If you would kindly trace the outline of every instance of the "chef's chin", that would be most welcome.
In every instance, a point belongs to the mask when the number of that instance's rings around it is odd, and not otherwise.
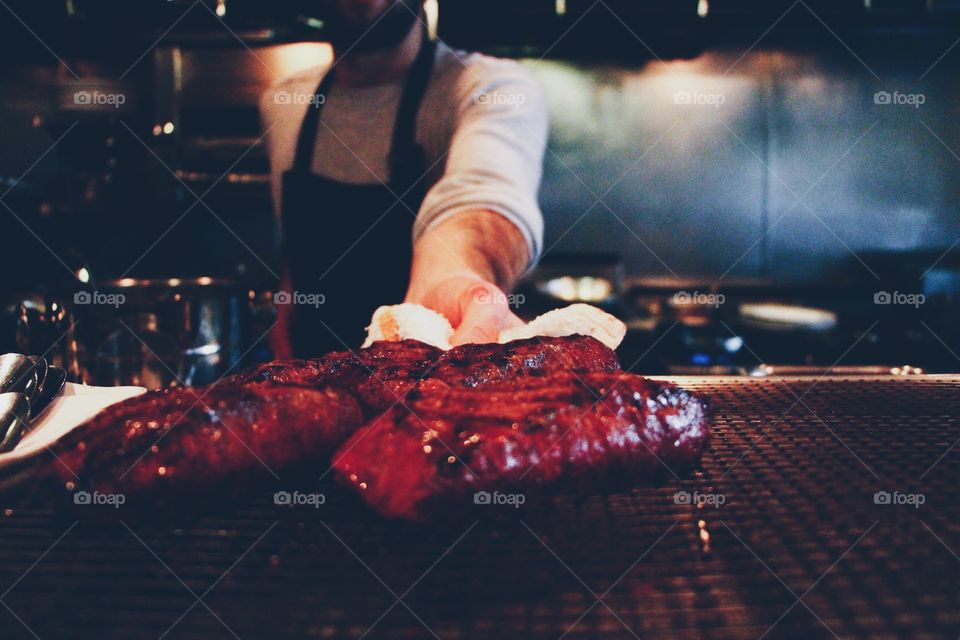
[[[344,51],[349,50],[359,53],[370,53],[387,50],[397,47],[406,37],[418,22],[422,6],[422,0],[324,0],[321,5],[323,9],[323,18],[329,30],[330,39],[335,48]]]

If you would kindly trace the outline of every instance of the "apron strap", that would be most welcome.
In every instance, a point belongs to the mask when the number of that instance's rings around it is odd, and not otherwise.
[[[432,75],[437,45],[424,30],[424,42],[410,71],[401,100],[394,129],[391,150],[388,158],[391,180],[400,183],[404,189],[411,187],[423,176],[419,175],[426,169],[423,151],[418,145],[416,139],[417,119],[420,106]]]
[[[394,128],[391,148],[388,159],[391,180],[411,170],[411,160],[422,160],[422,151],[416,143],[416,128],[418,111],[432,74],[437,44],[424,31],[424,40],[406,80]],[[325,74],[316,91],[316,99],[308,107],[298,136],[293,168],[297,172],[311,173],[321,114],[334,80],[335,66]]]
[[[309,104],[298,135],[293,167],[295,171],[310,173],[313,161],[321,113],[334,79],[335,66],[325,74],[315,93],[315,100]]]

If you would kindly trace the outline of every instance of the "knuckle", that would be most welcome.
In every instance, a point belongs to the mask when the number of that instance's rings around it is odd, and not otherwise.
[[[474,298],[485,296],[492,297],[497,290],[496,287],[489,283],[478,282],[469,286],[467,290],[467,295]]]

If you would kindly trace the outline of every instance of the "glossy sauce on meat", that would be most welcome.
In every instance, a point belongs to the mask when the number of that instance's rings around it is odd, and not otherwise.
[[[406,405],[392,409],[355,434],[333,458],[340,479],[356,489],[375,510],[387,517],[422,519],[437,505],[453,501],[468,502],[475,491],[506,491],[527,486],[566,486],[597,489],[608,483],[648,480],[666,473],[686,470],[698,461],[709,439],[707,406],[696,396],[676,387],[628,374],[575,374],[564,373],[526,378],[476,389],[457,388],[435,381],[426,381],[409,394]]]
[[[242,484],[270,469],[279,474],[285,468],[311,463],[325,467],[335,449],[364,423],[392,407],[401,406],[422,379],[436,379],[455,386],[475,386],[506,379],[516,379],[550,370],[607,371],[618,367],[614,353],[590,337],[530,339],[503,345],[466,346],[446,352],[416,341],[382,342],[356,352],[337,352],[316,359],[269,363],[240,373],[208,387],[170,389],[148,393],[110,407],[54,446],[58,460],[50,464],[50,471],[64,482],[108,493],[140,493],[173,490],[191,491]]]
[[[364,418],[358,400],[341,390],[275,386],[265,382],[240,385],[223,384],[208,388],[179,388],[150,392],[110,408],[54,447],[59,461],[55,466],[64,482],[72,482],[76,472],[82,485],[106,493],[140,493],[154,490],[204,488],[231,481],[243,484],[271,470],[294,466],[329,456]]]

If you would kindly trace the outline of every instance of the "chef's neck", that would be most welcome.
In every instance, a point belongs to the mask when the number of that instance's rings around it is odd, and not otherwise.
[[[345,86],[359,87],[393,83],[405,77],[417,56],[424,36],[424,30],[417,24],[400,44],[394,48],[372,53],[361,53],[349,50],[344,53],[334,51],[334,60],[342,56],[338,63],[335,83]]]

